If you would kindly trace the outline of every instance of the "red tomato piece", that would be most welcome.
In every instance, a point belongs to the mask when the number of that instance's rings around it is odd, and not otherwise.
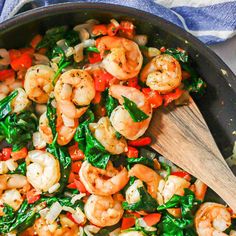
[[[85,187],[81,181],[79,180],[74,179],[74,182],[76,186],[80,193],[86,193],[87,194],[88,193]]]
[[[156,224],[160,221],[161,217],[161,214],[159,213],[151,213],[153,214],[149,214],[143,217],[143,219],[146,223],[148,226],[152,226]]]
[[[88,59],[90,64],[94,64],[98,62],[102,61],[102,58],[100,54],[98,53],[93,52],[89,52],[88,57]]]
[[[171,92],[167,94],[163,95],[164,102],[164,106],[166,106],[173,101],[177,99],[182,95],[184,91],[178,88],[177,88],[173,91],[175,92]]]
[[[126,154],[128,158],[138,158],[139,151],[135,148],[130,146],[128,146],[128,150]]]
[[[69,147],[68,149],[70,156],[73,161],[82,160],[84,159],[84,154],[78,147],[78,143],[73,144],[75,145]]]
[[[31,204],[35,202],[40,199],[40,194],[35,190],[37,189],[31,189],[31,190],[27,192],[26,197],[29,204]]]
[[[95,96],[93,100],[93,103],[96,104],[100,103],[102,96],[101,97],[101,92],[100,91],[96,91]]]
[[[15,74],[14,70],[10,69],[4,69],[6,70],[1,70],[0,73],[0,81],[2,81],[8,78],[12,78],[11,77],[15,78]]]
[[[9,160],[11,156],[12,150],[12,148],[3,148],[2,151],[3,157],[3,161]]]
[[[15,59],[12,61],[11,62],[11,66],[13,70],[17,71],[23,69],[27,69],[32,66],[32,60],[31,56],[27,53],[22,54],[20,57],[19,57]]]
[[[20,57],[21,55],[21,54],[20,50],[12,49],[11,49],[7,52],[9,52],[10,62],[11,62],[16,59]]]
[[[128,85],[129,87],[133,87],[138,89],[142,88],[138,85],[138,78],[136,77],[134,78],[132,78],[128,80]]]
[[[138,146],[136,147],[141,146],[145,146],[150,144],[152,140],[151,139],[150,137],[142,137],[136,140],[130,140],[128,141],[128,145],[133,146]]]
[[[122,220],[121,226],[121,230],[125,230],[130,228],[135,225],[135,218],[133,217],[123,217]]]
[[[190,174],[184,171],[175,171],[177,172],[172,172],[171,175],[173,175],[183,178],[187,180],[190,180],[191,178]]]
[[[156,108],[162,105],[163,99],[161,95],[156,91],[154,90],[149,89],[151,88],[143,88],[142,91],[146,97],[153,108]]]
[[[120,27],[118,26],[119,27],[116,26],[112,23],[110,23],[107,27],[107,34],[110,36],[115,36],[117,33]]]
[[[71,169],[72,171],[73,172],[78,174],[79,171],[81,167],[82,163],[81,161],[75,161],[77,162],[73,162],[72,165]]]
[[[35,35],[33,39],[32,39],[30,43],[31,47],[35,49],[39,43],[39,41],[40,43],[43,37],[39,34],[38,34],[36,35]]]
[[[94,25],[92,29],[92,34],[95,36],[102,35],[106,35],[107,33],[107,28],[105,24],[101,24],[97,25]]]
[[[75,183],[76,182],[74,182],[69,184],[68,183],[67,188],[73,189],[77,189],[77,187]]]
[[[122,36],[132,39],[134,37],[135,33],[135,28],[133,23],[129,21],[121,21],[120,24],[119,31],[121,35]]]
[[[28,151],[26,147],[23,147],[23,148],[17,151],[13,152],[11,152],[11,155],[12,159],[17,160],[21,159],[26,158],[26,157],[28,153]]]

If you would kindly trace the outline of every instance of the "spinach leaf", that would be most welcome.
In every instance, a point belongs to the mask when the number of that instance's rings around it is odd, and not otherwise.
[[[3,209],[4,214],[1,218],[0,216],[0,233],[5,233],[9,232],[10,227],[13,222],[14,222],[15,218],[15,214],[14,209],[10,206],[6,204],[4,204],[4,208]]]
[[[19,164],[17,168],[13,171],[7,172],[10,174],[18,174],[26,176],[26,162],[23,162]]]
[[[62,147],[57,144],[55,139],[55,141],[51,144],[49,146],[48,144],[47,151],[53,155],[59,160],[60,166],[60,171],[61,175],[60,182],[59,180],[60,185],[59,190],[58,188],[57,193],[61,193],[64,189],[66,186],[68,181],[71,168],[71,159],[66,147]]]
[[[110,235],[110,231],[106,229],[102,229],[100,230],[99,231],[99,232],[94,235],[96,236],[109,236]]]
[[[85,140],[85,126],[86,126],[90,123],[94,122],[95,118],[94,114],[89,108],[82,117],[81,117],[79,126],[77,127],[76,132],[74,136],[74,140],[79,143],[78,144],[79,148],[84,152],[85,152],[86,141]]]
[[[6,97],[0,101],[0,120],[4,119],[12,110],[11,105],[11,101],[17,96],[18,92],[19,91],[15,90],[13,92]]]
[[[66,43],[69,47],[72,46],[74,46],[79,43],[79,37],[77,32],[73,30],[69,30],[65,35],[65,39]]]
[[[124,100],[123,107],[124,105],[124,107],[129,113],[134,122],[140,122],[149,118],[149,116],[137,107],[137,106],[134,102],[123,96],[122,96]]]
[[[166,172],[165,180],[167,180],[167,179],[171,173],[171,165],[170,167],[167,163],[163,162],[160,162],[161,166],[161,168],[165,170]]]
[[[154,161],[148,158],[142,156],[138,158],[127,158],[128,165],[129,164],[135,164],[140,163],[138,164],[143,164],[152,168],[154,168]]]
[[[56,83],[58,78],[62,71],[64,69],[72,63],[69,61],[67,61],[63,62],[65,61],[61,62],[61,66],[60,66],[55,74],[53,79],[52,82],[52,83],[54,87]]]
[[[97,47],[91,47],[93,46],[85,48],[86,52],[92,52],[99,53],[99,49],[98,51]]]
[[[109,160],[111,155],[106,150],[102,144],[93,136],[87,124],[84,128],[85,128],[86,146],[85,152],[86,160],[94,166],[103,169],[105,169]]]
[[[45,48],[50,49],[54,47],[57,41],[64,38],[65,34],[66,34],[67,28],[66,26],[62,26],[58,27],[52,28],[51,29],[47,31],[43,38],[36,47],[36,49]]]
[[[168,54],[172,56],[177,60],[184,63],[188,62],[189,58],[188,59],[188,55],[185,50],[181,50],[181,51],[177,49],[173,48],[168,48],[164,53],[164,54]]]
[[[159,229],[161,233],[160,235],[170,236],[171,235],[196,235],[196,234],[193,228],[193,214],[194,208],[199,202],[199,201],[195,199],[195,195],[194,194],[191,190],[185,188],[185,192],[184,196],[175,195],[166,203],[162,205],[157,207],[157,210],[161,211],[165,211],[163,213],[163,220],[159,225]],[[176,218],[167,212],[166,209],[173,208],[178,208],[176,207],[180,207],[182,215],[182,217],[180,218]]]
[[[140,187],[139,189],[138,187],[138,191],[140,195],[140,201],[137,202],[132,204],[128,204],[127,202],[123,202],[122,205],[125,210],[138,211],[143,210],[150,213],[153,212],[155,212],[157,208],[157,201],[153,198],[152,197],[147,191],[144,187]]]
[[[56,120],[57,118],[56,109],[57,108],[53,107],[52,102],[54,100],[53,98],[49,98],[47,105],[47,109],[46,114],[49,124],[50,127],[53,135],[53,139],[56,135]]]
[[[105,92],[107,93],[105,99],[105,105],[108,116],[109,117],[110,117],[113,110],[117,107],[119,103],[118,103],[117,99],[114,98],[108,94],[108,90]]]
[[[17,115],[16,113],[8,115],[5,119],[0,122],[0,127],[2,134],[8,143],[12,145],[13,151],[15,151],[19,150],[25,146],[26,146],[28,142],[32,140],[32,136],[33,134],[37,129],[37,122],[38,124],[37,118],[34,113],[33,113],[29,111],[25,111]]]

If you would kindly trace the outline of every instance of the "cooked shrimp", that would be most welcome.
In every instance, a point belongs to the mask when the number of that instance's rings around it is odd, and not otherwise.
[[[121,80],[126,80],[137,76],[141,68],[143,61],[143,57],[140,50],[138,46],[135,42],[125,38],[119,37],[115,37],[105,36],[97,40],[97,46],[102,55],[103,59],[103,65],[106,70],[115,77]],[[109,49],[109,53],[105,54],[104,52]]]
[[[84,208],[85,214],[87,218],[91,223],[96,225],[100,227],[112,226],[119,222],[123,215],[124,210],[123,210],[121,202],[114,200],[112,196],[103,196],[91,195],[85,204]]]
[[[141,80],[147,84],[150,88],[164,94],[170,92],[179,86],[181,82],[182,77],[180,64],[179,63],[175,58],[171,56],[166,54],[162,54],[157,56],[148,63],[143,69],[141,73]]]
[[[23,198],[18,190],[14,189],[9,189],[11,190],[6,190],[2,195],[1,199],[3,202],[4,203],[10,205],[15,211],[19,209],[23,201]]]
[[[183,178],[177,176],[171,175],[170,175],[165,183],[165,184],[161,192],[162,198],[163,196],[164,203],[171,199],[171,198],[174,194],[182,196],[184,195],[184,190],[185,188],[189,188],[190,184],[190,182]],[[180,209],[178,208],[174,208],[172,209],[168,209],[168,212],[176,217],[179,217],[181,213]]]
[[[30,102],[28,98],[27,99],[27,94],[25,92],[22,88],[18,88],[17,90],[18,92],[17,96],[13,99],[11,103],[12,111],[13,112],[18,113],[26,109],[30,104]]]
[[[88,161],[83,162],[83,163],[79,172],[80,179],[89,193],[100,195],[103,196],[108,196],[114,194],[118,192],[127,184],[129,180],[128,173],[125,167],[124,167],[120,170],[114,168],[112,162],[109,161],[107,166],[105,170],[92,166]]]
[[[131,186],[130,185],[126,191],[125,196],[126,200],[129,204],[133,204],[139,201],[140,201],[140,194],[138,190],[138,188],[142,187],[144,186],[142,181],[138,179],[136,180],[135,180],[133,184]]]
[[[58,182],[60,178],[60,168],[59,161],[51,154],[45,151],[35,150],[29,152],[27,157],[26,159],[27,167],[27,171],[26,175],[28,180],[33,187],[38,190],[41,191],[47,192],[50,188]]]
[[[196,230],[199,236],[226,236],[228,235],[222,231],[225,231],[231,224],[231,216],[229,212],[225,206],[221,204],[209,202],[206,202],[201,205],[196,214],[195,219],[195,224]]]
[[[129,113],[124,107],[125,106],[121,105],[115,108],[112,112],[111,117],[110,115],[110,120],[114,129],[124,136],[126,138],[132,140],[134,140],[138,138],[144,134],[148,127],[151,120],[152,114],[152,109],[150,104],[147,100],[145,96],[142,92],[135,88],[119,85],[112,85],[110,88],[109,92],[111,96],[117,99],[118,99],[120,104],[123,104],[124,101],[123,96],[126,97],[132,101],[135,102],[139,109],[140,109],[149,116],[148,118],[140,122],[134,122]]]
[[[129,171],[129,176],[134,176],[147,184],[147,189],[149,193],[152,197],[156,199],[157,195],[158,187],[159,183],[162,178],[162,177],[155,172],[155,171],[148,167],[144,165],[140,164],[135,164]]]
[[[32,228],[31,227],[31,232],[33,232],[32,236],[34,235],[43,236],[78,236],[79,234],[79,229],[78,225],[73,222],[64,215],[62,213],[59,217],[59,220],[53,223],[48,223],[42,218],[37,219],[34,224]]]
[[[83,70],[77,69],[71,69],[61,75],[55,86],[55,90],[54,91],[56,100],[59,104],[64,103],[61,106],[61,110],[63,114],[70,118],[79,118],[81,115],[80,109],[77,109],[76,106],[85,106],[89,105],[95,96],[95,87],[93,79],[88,72]]]
[[[26,76],[25,74],[24,88],[29,98],[37,103],[45,103],[48,101],[49,95],[53,89],[52,82],[53,78],[55,74],[54,70],[50,67],[45,65],[37,65],[30,67],[27,71]]]
[[[125,139],[123,137],[119,139],[116,136],[115,132],[116,132],[114,128],[112,127],[108,117],[103,117],[96,123],[90,123],[89,126],[90,129],[96,139],[104,146],[106,150],[112,154],[120,154],[127,151],[127,143]]]
[[[207,190],[207,185],[202,182],[201,180],[197,179],[193,185],[191,185],[190,189],[194,192],[196,199],[203,201]]]

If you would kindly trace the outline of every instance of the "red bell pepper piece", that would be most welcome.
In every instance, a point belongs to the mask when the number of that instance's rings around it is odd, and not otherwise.
[[[145,146],[150,144],[152,140],[151,139],[150,137],[142,137],[136,140],[130,140],[128,141],[128,145],[133,146],[137,146],[135,147],[141,146]]]
[[[156,91],[154,90],[149,89],[151,88],[143,88],[142,91],[146,97],[153,108],[156,108],[162,105],[163,99],[161,95]]]
[[[177,176],[181,178],[183,178],[187,180],[191,179],[191,178],[190,174],[184,171],[175,171],[177,172],[172,172],[171,175]]]
[[[2,151],[3,157],[3,161],[9,160],[11,156],[12,150],[12,148],[3,148]]]
[[[128,150],[126,154],[128,158],[138,158],[139,151],[135,148],[130,146],[128,146]]]
[[[10,69],[4,69],[6,70],[1,70],[0,73],[0,81],[4,81],[5,79],[13,77],[14,78],[15,78],[15,74],[14,70]]]
[[[81,161],[75,161],[77,162],[73,162],[71,167],[71,171],[77,174],[78,174],[79,171],[81,167],[82,163]]]
[[[12,61],[11,62],[11,66],[13,70],[18,71],[22,69],[27,69],[32,66],[32,60],[31,56],[27,53],[22,54],[20,57],[19,57],[15,59]]]
[[[7,52],[9,52],[10,62],[11,62],[20,57],[22,53],[19,51],[21,50],[11,49]]]
[[[177,99],[182,95],[184,91],[178,88],[177,88],[173,91],[175,92],[171,92],[167,94],[163,95],[164,102],[164,106],[166,106],[172,102],[173,101]]]
[[[92,102],[95,104],[96,104],[100,103],[102,96],[101,97],[101,92],[100,91],[96,91],[95,96]]]
[[[128,80],[128,85],[129,87],[133,87],[138,89],[142,88],[138,85],[138,78],[136,77],[134,78],[132,78]]]
[[[153,214],[149,214],[143,217],[143,219],[146,223],[148,226],[152,226],[156,224],[160,221],[161,217],[161,214],[159,213],[151,213]]]
[[[75,145],[69,147],[68,149],[70,156],[73,162],[74,161],[83,160],[84,158],[84,154],[78,147],[78,143],[73,144]]]
[[[107,34],[107,28],[105,24],[100,24],[98,25],[94,25],[92,29],[92,33],[94,36],[105,35]]]
[[[32,189],[26,193],[26,197],[29,204],[31,204],[35,202],[40,199],[41,196],[40,195],[36,190],[37,189]]]
[[[74,184],[75,182],[76,187],[79,191],[81,193],[86,193],[87,194],[88,193],[85,187],[81,181],[79,180],[74,179]]]
[[[130,228],[135,225],[135,218],[133,217],[123,217],[122,220],[121,226],[121,230],[125,230]]]
[[[102,61],[102,58],[100,54],[98,53],[93,52],[89,52],[88,57],[88,59],[90,64],[94,64],[98,62]]]
[[[117,33],[120,27],[118,26],[119,27],[116,26],[112,23],[110,23],[107,27],[107,34],[110,36],[115,36]]]

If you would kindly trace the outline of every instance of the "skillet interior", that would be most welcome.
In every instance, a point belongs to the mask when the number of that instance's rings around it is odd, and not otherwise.
[[[231,153],[235,137],[233,133],[236,129],[236,78],[226,65],[209,49],[198,40],[186,32],[172,24],[160,18],[147,13],[130,8],[107,4],[93,3],[66,3],[45,8],[41,8],[24,13],[0,25],[0,47],[9,48],[15,48],[24,46],[32,37],[35,33],[42,32],[51,27],[62,25],[75,25],[91,18],[95,18],[101,21],[107,21],[112,18],[134,20],[138,33],[143,33],[149,35],[149,45],[155,46],[178,47],[186,49],[195,63],[196,68],[200,75],[204,78],[208,85],[206,94],[201,98],[196,101],[207,122],[212,133],[223,155],[227,158]]]

